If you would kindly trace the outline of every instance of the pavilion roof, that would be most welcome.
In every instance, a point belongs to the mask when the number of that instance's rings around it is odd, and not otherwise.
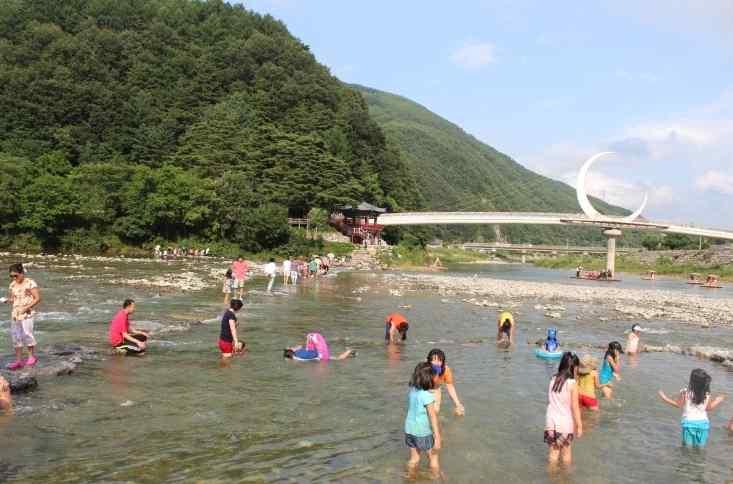
[[[362,202],[355,206],[351,205],[347,205],[336,207],[342,212],[346,215],[347,214],[377,214],[386,212],[386,208],[378,207],[367,202]]]

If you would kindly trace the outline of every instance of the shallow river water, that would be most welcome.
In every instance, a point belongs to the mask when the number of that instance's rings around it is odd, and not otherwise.
[[[138,262],[36,259],[28,271],[43,289],[43,304],[36,325],[40,346],[73,341],[101,349],[102,359],[84,363],[70,376],[42,378],[38,390],[15,398],[16,415],[0,419],[0,481],[37,482],[325,482],[402,482],[407,454],[402,430],[406,408],[407,382],[414,367],[435,346],[444,350],[456,378],[456,386],[467,416],[453,417],[452,404],[446,394],[440,418],[443,430],[442,468],[446,482],[591,482],[725,482],[733,478],[733,436],[723,428],[733,412],[729,399],[711,415],[711,435],[706,449],[694,452],[679,445],[679,412],[656,398],[659,387],[672,394],[685,385],[691,369],[702,366],[713,376],[713,391],[733,395],[733,375],[714,363],[669,353],[644,353],[635,360],[625,359],[615,400],[603,402],[600,414],[584,414],[586,434],[573,445],[575,466],[558,473],[548,473],[542,436],[548,382],[556,366],[534,358],[529,342],[541,338],[547,326],[558,326],[562,340],[600,345],[615,339],[624,342],[629,321],[576,320],[583,308],[568,303],[564,319],[549,320],[533,306],[543,301],[526,301],[515,308],[519,316],[518,343],[512,351],[499,351],[494,344],[496,309],[474,307],[456,298],[416,292],[389,293],[389,286],[400,274],[343,273],[293,288],[277,287],[273,296],[263,294],[264,278],[253,278],[239,327],[251,351],[222,365],[216,346],[222,309],[220,282],[210,276],[224,271],[226,262]],[[108,320],[126,296],[137,300],[136,321],[157,333],[146,355],[140,358],[112,356],[104,346]],[[644,321],[644,343],[705,344],[731,347],[733,329],[717,327],[705,329],[668,321]],[[319,331],[328,339],[333,355],[350,346],[359,352],[356,358],[326,363],[299,363],[282,359],[282,348],[301,343],[308,331]],[[511,267],[457,267],[455,276],[476,272],[483,276],[567,282],[567,272]],[[408,342],[398,347],[384,347],[383,317],[402,306],[411,323]],[[188,292],[125,283],[120,279],[151,280],[157,277],[174,280],[180,273],[190,273],[207,288]],[[0,316],[0,353],[9,356],[8,310]],[[189,328],[185,322],[204,321]]]

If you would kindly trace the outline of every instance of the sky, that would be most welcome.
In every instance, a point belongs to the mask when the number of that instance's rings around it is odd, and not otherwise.
[[[586,183],[592,195],[634,210],[647,191],[650,199],[643,216],[655,220],[733,229],[733,1],[609,0],[558,2],[519,0],[464,0],[457,2],[310,0],[249,0],[242,2],[249,9],[279,18],[339,79],[402,95],[419,103],[536,172],[574,185],[578,170],[585,160],[599,151],[614,151],[615,155],[600,159],[593,167]]]

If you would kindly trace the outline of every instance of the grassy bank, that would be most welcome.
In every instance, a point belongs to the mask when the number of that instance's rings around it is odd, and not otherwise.
[[[703,275],[710,273],[718,274],[724,280],[733,281],[733,265],[728,264],[720,265],[703,265],[683,263],[676,263],[667,257],[660,257],[653,263],[649,264],[641,262],[636,256],[618,256],[616,262],[616,272],[643,274],[651,270],[655,271],[660,275],[666,275],[686,277],[691,273],[699,273]],[[588,270],[604,270],[606,262],[604,257],[567,255],[557,257],[537,259],[533,261],[536,266],[557,269],[575,269],[579,264]]]
[[[391,268],[399,268],[406,269],[411,268],[415,269],[431,267],[438,258],[443,266],[462,263],[484,262],[493,259],[491,256],[458,248],[428,248],[424,249],[417,247],[410,247],[398,245],[394,247],[388,252],[384,252],[380,255],[380,259],[383,264]]]

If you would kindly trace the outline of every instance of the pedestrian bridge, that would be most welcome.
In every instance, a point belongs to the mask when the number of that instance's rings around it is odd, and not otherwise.
[[[623,220],[617,217],[597,217],[591,218],[584,214],[555,213],[511,212],[406,212],[402,213],[389,213],[379,215],[377,223],[384,226],[413,225],[474,224],[490,224],[569,225],[598,227],[604,229],[610,229],[645,230],[666,233],[673,233],[729,240],[733,240],[733,231],[727,230],[712,229],[650,221],[639,218],[631,222]]]

